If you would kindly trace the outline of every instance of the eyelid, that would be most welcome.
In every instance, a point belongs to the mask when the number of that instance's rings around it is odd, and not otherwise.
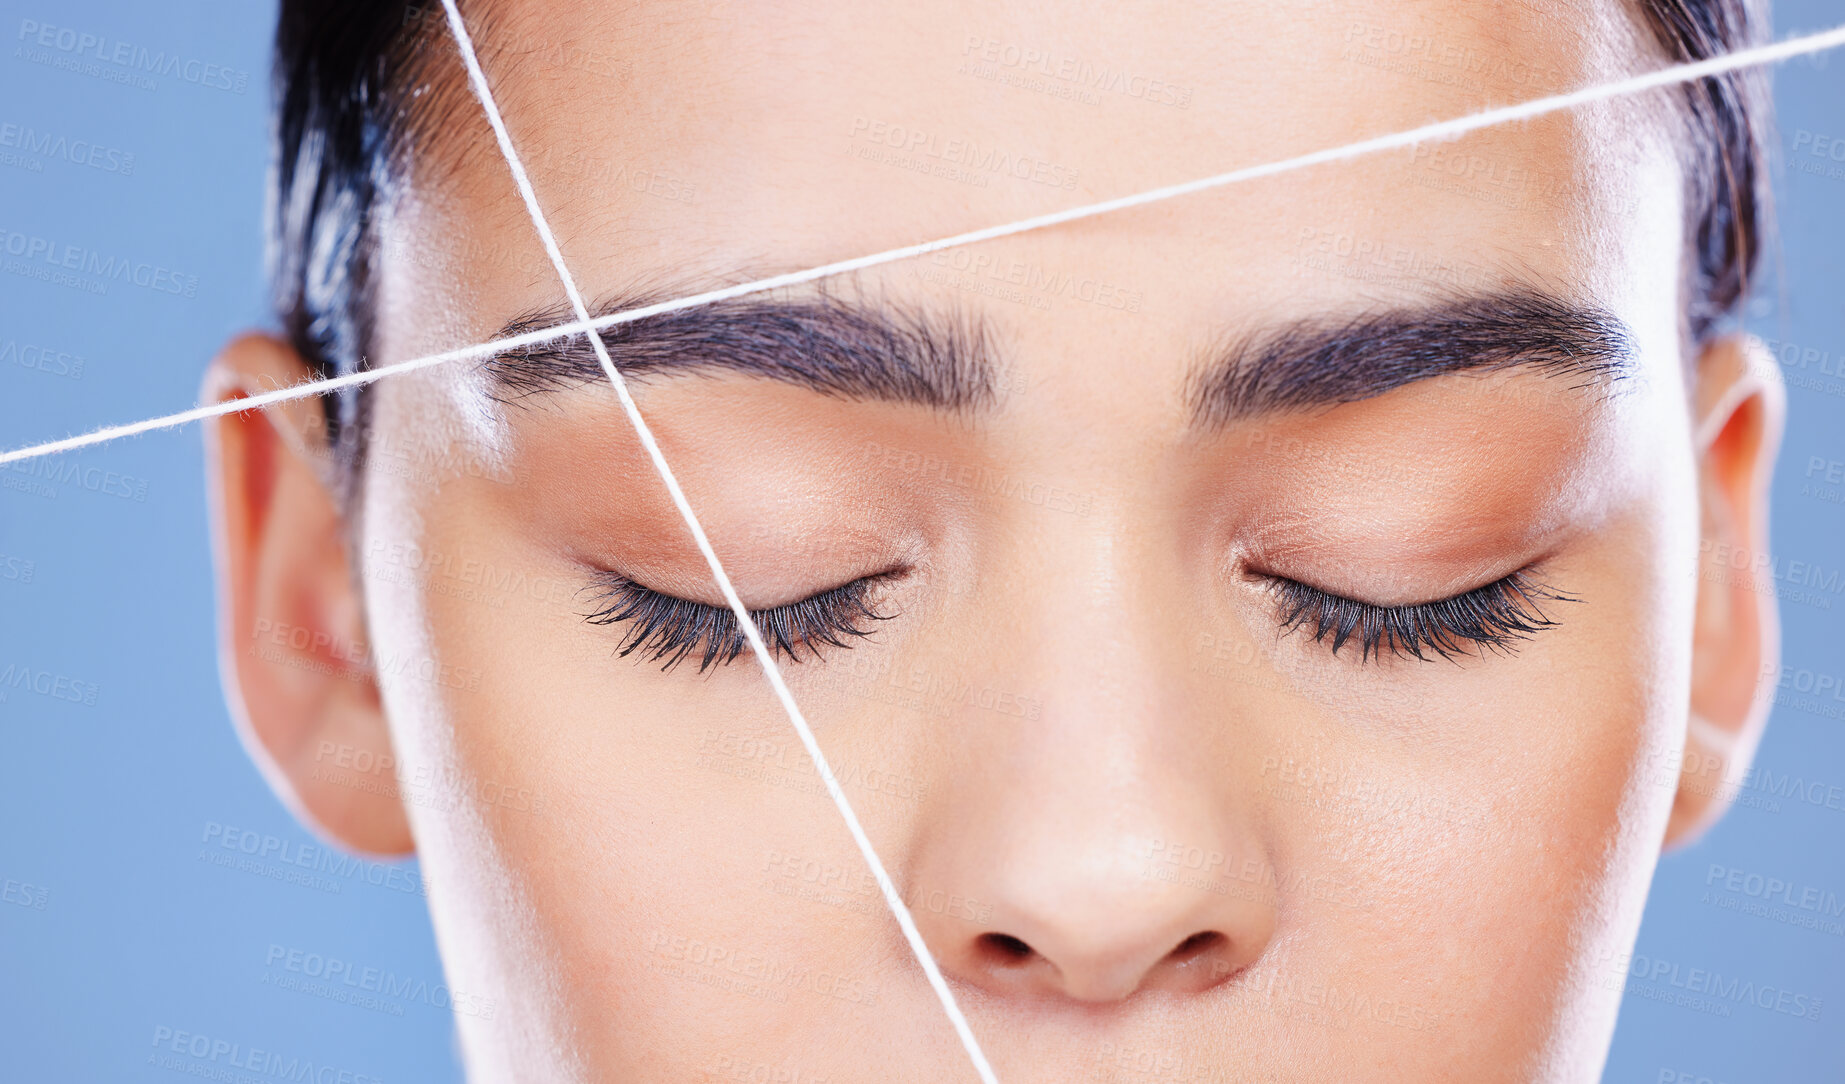
[[[671,670],[703,643],[699,672],[735,661],[749,646],[730,608],[691,600],[650,588],[612,570],[601,570],[590,585],[597,608],[582,616],[590,624],[608,625],[633,622],[618,642],[617,655],[623,658],[638,651],[651,661],[665,660],[662,671]],[[799,662],[803,646],[818,659],[820,643],[846,649],[852,646],[840,637],[869,637],[872,631],[858,627],[861,620],[883,621],[897,615],[877,613],[865,598],[878,583],[897,573],[887,572],[861,577],[782,605],[748,611],[771,653]]]
[[[1539,581],[1535,563],[1483,585],[1444,598],[1418,603],[1389,606],[1352,599],[1278,574],[1251,572],[1266,583],[1278,606],[1283,635],[1302,628],[1318,643],[1331,636],[1334,656],[1356,634],[1359,644],[1361,665],[1388,649],[1393,656],[1430,661],[1430,654],[1450,661],[1476,650],[1511,651],[1517,642],[1560,623],[1542,610],[1540,603],[1580,601]]]

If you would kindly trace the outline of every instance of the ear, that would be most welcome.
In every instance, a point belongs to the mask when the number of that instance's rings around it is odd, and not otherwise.
[[[1698,569],[1689,724],[1679,783],[1664,842],[1670,847],[1691,843],[1721,815],[1744,782],[1767,717],[1779,663],[1779,621],[1774,585],[1769,569],[1768,494],[1785,417],[1785,391],[1774,358],[1754,336],[1735,335],[1713,342],[1700,357],[1694,398],[1702,528]]]
[[[351,849],[378,854],[405,854],[414,849],[407,817],[398,795],[390,736],[373,675],[362,602],[351,574],[341,512],[329,485],[334,461],[323,438],[320,402],[307,398],[222,416],[207,422],[207,490],[211,494],[219,603],[220,668],[228,705],[244,744],[278,796],[305,824]],[[201,395],[205,401],[221,402],[309,380],[315,374],[287,344],[269,336],[246,335],[231,342],[210,366]]]

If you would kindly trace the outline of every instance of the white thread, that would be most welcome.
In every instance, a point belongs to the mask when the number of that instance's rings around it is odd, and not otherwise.
[[[997,1079],[894,884],[870,842],[757,627],[725,571],[599,334],[587,336],[627,415],[706,562],[718,586],[884,896],[886,902],[984,1084],[998,1084]],[[470,38],[454,0],[442,1],[474,88],[534,224],[579,322],[589,323],[588,309],[569,271],[494,100]]]
[[[387,376],[471,358],[489,356],[502,351],[588,331],[592,325],[575,321],[536,331],[412,359],[382,367],[248,395],[238,399],[196,407],[183,412],[97,430],[89,434],[65,438],[0,454],[0,464],[74,449],[231,413],[236,413],[372,382]]]
[[[1451,139],[1478,129],[1753,66],[1769,64],[1845,45],[1845,25],[1840,27],[1587,88],[1252,167],[921,243],[614,313],[591,321],[560,324],[548,329],[391,364],[367,372],[303,383],[283,393],[210,405],[0,453],[0,464],[81,448],[128,436],[366,383],[385,376],[595,329],[599,330],[648,317],[812,281],[946,249],[1035,230],[1240,182],[1438,139]]]

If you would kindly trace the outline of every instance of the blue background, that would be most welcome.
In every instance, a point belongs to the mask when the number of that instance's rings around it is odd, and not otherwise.
[[[209,553],[198,428],[186,427],[0,471],[0,663],[59,676],[73,701],[0,685],[0,1076],[10,1080],[173,1080],[172,1067],[150,1061],[158,1028],[188,1032],[390,1082],[459,1078],[447,1010],[412,1000],[397,1017],[264,984],[271,945],[315,952],[436,984],[442,975],[422,899],[369,863],[344,866],[306,885],[209,863],[212,831],[249,831],[291,848],[316,845],[276,801],[233,737],[216,675]],[[191,406],[205,362],[233,330],[267,321],[259,242],[272,4],[234,0],[164,2],[0,2],[0,241],[14,233],[170,271],[181,296],[117,279],[102,293],[22,276],[0,256],[0,446],[9,447]],[[1773,791],[1783,776],[1845,789],[1845,700],[1790,691],[1778,703],[1757,761],[1769,774],[1702,844],[1661,864],[1635,958],[1713,971],[1822,1001],[1818,1022],[1742,1003],[1726,1019],[1635,994],[1632,980],[1607,1069],[1609,1081],[1661,1081],[1663,1069],[1728,1082],[1845,1080],[1845,937],[1720,908],[1705,897],[1712,865],[1739,868],[1845,897],[1845,811]],[[1845,496],[1807,476],[1811,460],[1845,460],[1845,377],[1845,327],[1845,163],[1812,156],[1801,132],[1845,140],[1845,55],[1798,60],[1777,71],[1781,283],[1751,317],[1788,359],[1790,422],[1775,488],[1775,550],[1835,576],[1845,563]],[[175,74],[126,83],[56,66],[19,40],[28,20],[181,56],[202,83]],[[1790,684],[1845,674],[1845,594],[1790,582],[1782,610]],[[7,123],[100,147],[100,157],[75,162],[5,147]],[[1780,33],[1819,28],[1845,14],[1825,0],[1781,0]]]

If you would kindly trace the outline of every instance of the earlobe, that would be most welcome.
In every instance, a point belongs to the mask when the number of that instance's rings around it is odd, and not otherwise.
[[[220,669],[230,711],[247,748],[278,795],[304,823],[352,849],[379,854],[404,854],[414,849],[407,818],[398,794],[390,736],[373,675],[361,600],[351,574],[341,511],[330,485],[333,463],[320,436],[320,403],[310,398],[222,416],[207,423],[207,490],[211,494],[219,602]],[[228,344],[209,369],[202,394],[207,401],[225,401],[307,380],[314,374],[287,344],[269,336],[245,335]]]
[[[1779,656],[1779,623],[1768,549],[1769,488],[1785,416],[1785,393],[1776,364],[1758,339],[1739,335],[1712,342],[1700,357],[1695,405],[1702,531],[1699,556],[1690,713],[1679,783],[1664,842],[1670,847],[1690,843],[1719,818],[1745,780],[1768,713]]]

